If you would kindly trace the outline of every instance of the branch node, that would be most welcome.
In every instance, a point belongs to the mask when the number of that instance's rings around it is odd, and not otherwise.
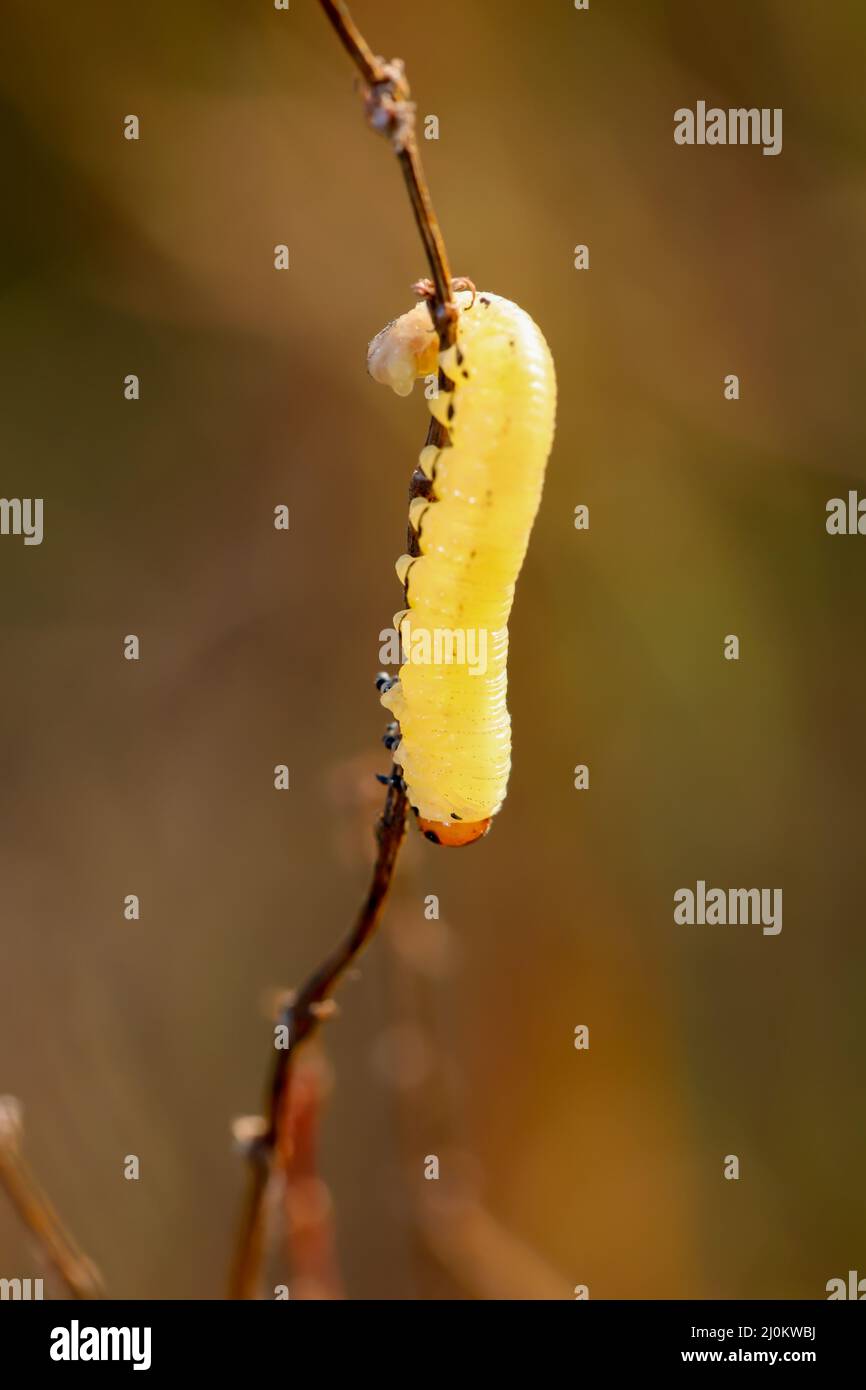
[[[410,92],[402,59],[393,59],[387,63],[377,58],[382,79],[364,88],[364,104],[368,123],[374,131],[390,137],[394,151],[400,154],[414,141],[416,106],[410,99]]]
[[[340,1008],[337,1002],[331,998],[327,998],[320,1001],[312,1002],[309,1006],[309,1012],[318,1022],[322,1022],[332,1018],[338,1016],[340,1012]]]
[[[268,1123],[263,1116],[259,1115],[237,1117],[232,1123],[231,1130],[234,1143],[239,1151],[246,1157],[254,1157],[257,1151],[262,1148],[267,1137],[269,1128]]]

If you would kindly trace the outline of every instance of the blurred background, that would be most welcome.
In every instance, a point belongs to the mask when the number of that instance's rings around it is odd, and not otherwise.
[[[676,0],[574,9],[571,0],[439,0],[435,8],[356,0],[352,12],[375,50],[405,58],[420,115],[437,114],[441,137],[421,148],[455,273],[521,303],[544,329],[557,365],[561,398],[555,454],[512,620],[510,685],[515,761],[507,805],[480,847],[450,854],[409,836],[383,930],[324,1033],[331,1078],[319,1162],[333,1201],[341,1282],[348,1298],[570,1297],[579,1283],[595,1298],[825,1298],[826,1280],[866,1266],[862,873],[865,540],[827,537],[825,502],[864,485],[865,10],[853,0]],[[116,1298],[222,1298],[244,1177],[229,1122],[260,1106],[274,991],[297,984],[351,922],[366,886],[386,755],[374,682],[381,631],[402,602],[392,563],[404,547],[407,482],[427,426],[422,396],[402,403],[365,376],[367,339],[413,302],[409,284],[426,270],[394,157],[365,126],[352,67],[316,5],[153,0],[146,6],[6,0],[2,69],[2,493],[44,498],[44,544],[2,537],[0,1090],[23,1102],[26,1154]],[[673,110],[707,104],[784,108],[784,152],[674,145]],[[784,889],[784,928],[674,926],[672,893],[696,882]],[[46,1272],[0,1193],[0,1275]],[[273,790],[274,764],[290,766],[291,791]],[[725,634],[740,636],[740,662],[722,659]],[[126,633],[141,637],[140,662],[121,656]],[[590,766],[590,790],[573,790],[574,764]],[[740,375],[741,400],[724,400],[723,377]],[[128,893],[141,895],[141,921],[123,919]],[[272,268],[276,243],[290,246],[290,271]],[[589,245],[590,271],[573,269],[575,244]],[[123,399],[127,373],[141,377],[140,401]],[[740,1181],[723,1179],[726,1154],[740,1156]],[[573,530],[576,504],[590,506],[590,530]],[[288,534],[271,524],[279,503],[292,510]],[[440,1156],[440,1183],[423,1179],[428,1154]],[[140,140],[122,138],[128,113],[140,116]],[[590,1050],[573,1049],[576,1025],[590,1027]],[[140,1181],[123,1178],[127,1154],[140,1157]],[[439,895],[441,920],[424,920],[427,895]]]

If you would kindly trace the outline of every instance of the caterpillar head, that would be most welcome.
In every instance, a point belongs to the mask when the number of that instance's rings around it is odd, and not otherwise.
[[[492,816],[477,822],[460,821],[440,822],[425,819],[419,816],[418,823],[420,829],[427,839],[436,844],[449,847],[461,847],[475,842],[487,834],[492,822]]]
[[[439,344],[426,303],[422,302],[390,323],[375,336],[368,346],[367,363],[368,374],[377,382],[389,386],[400,396],[409,396],[417,378],[435,373],[437,369]]]

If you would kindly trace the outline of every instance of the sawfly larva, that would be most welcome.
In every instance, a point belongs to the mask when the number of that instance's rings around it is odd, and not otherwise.
[[[401,767],[409,801],[427,838],[448,847],[470,844],[486,833],[505,796],[511,763],[510,719],[506,703],[508,624],[515,588],[539,503],[554,431],[556,388],[552,356],[540,331],[527,312],[500,296],[466,291],[454,296],[459,313],[455,345],[442,354],[424,301],[389,325],[370,343],[367,368],[374,379],[408,396],[416,379],[442,370],[449,384],[429,401],[431,413],[449,432],[446,448],[425,447],[418,462],[431,483],[428,496],[412,500],[409,518],[418,553],[397,560],[397,575],[405,585],[406,609],[395,617],[405,659],[396,680],[380,697],[400,726],[393,759]]]

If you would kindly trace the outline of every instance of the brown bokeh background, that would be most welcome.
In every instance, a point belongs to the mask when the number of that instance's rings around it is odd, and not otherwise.
[[[826,536],[825,501],[864,484],[863,354],[866,115],[861,98],[866,16],[859,4],[777,0],[599,4],[356,0],[352,10],[374,46],[405,58],[420,110],[442,124],[422,151],[455,271],[524,305],[547,333],[562,395],[557,443],[512,622],[513,777],[506,807],[482,846],[452,855],[410,840],[384,930],[326,1033],[333,1078],[321,1162],[336,1205],[340,1263],[351,1298],[494,1297],[498,1264],[512,1292],[587,1283],[596,1297],[823,1297],[825,1282],[866,1260],[862,883],[864,540]],[[365,127],[349,63],[312,0],[279,14],[266,4],[8,0],[2,66],[3,495],[45,498],[44,545],[2,538],[0,1089],[24,1102],[27,1155],[119,1298],[222,1297],[242,1178],[228,1122],[257,1106],[269,1046],[268,991],[297,982],[349,923],[366,885],[383,719],[372,685],[380,632],[401,600],[392,562],[403,547],[406,484],[426,426],[422,399],[400,403],[364,375],[367,338],[412,302],[407,286],[425,270],[394,158]],[[443,1155],[442,1188],[468,1172],[490,1221],[488,1268],[446,1259],[419,1227],[426,1153]],[[697,102],[784,108],[784,152],[674,146],[673,110]],[[714,885],[783,887],[784,930],[674,926],[672,892],[701,877]],[[0,1199],[0,1275],[38,1274],[37,1256]],[[272,790],[276,762],[291,766],[291,792]],[[724,634],[740,635],[740,663],[722,660]],[[142,921],[124,922],[123,897],[141,895]],[[128,632],[141,636],[141,662],[121,659]],[[278,502],[292,508],[287,536],[270,524]],[[590,791],[572,790],[575,763],[590,765]],[[574,244],[590,245],[590,272],[573,270]],[[141,401],[122,399],[128,372],[141,375]],[[272,269],[277,242],[291,247],[290,272]],[[443,923],[424,921],[424,897],[436,893]],[[722,399],[728,372],[740,374],[740,402]],[[590,531],[573,531],[576,503],[590,505]],[[126,113],[142,120],[137,144],[121,137]],[[127,1153],[140,1155],[141,1181],[122,1178]],[[589,1053],[572,1048],[576,1024],[590,1025]],[[721,1176],[728,1153],[740,1156],[740,1182]]]

